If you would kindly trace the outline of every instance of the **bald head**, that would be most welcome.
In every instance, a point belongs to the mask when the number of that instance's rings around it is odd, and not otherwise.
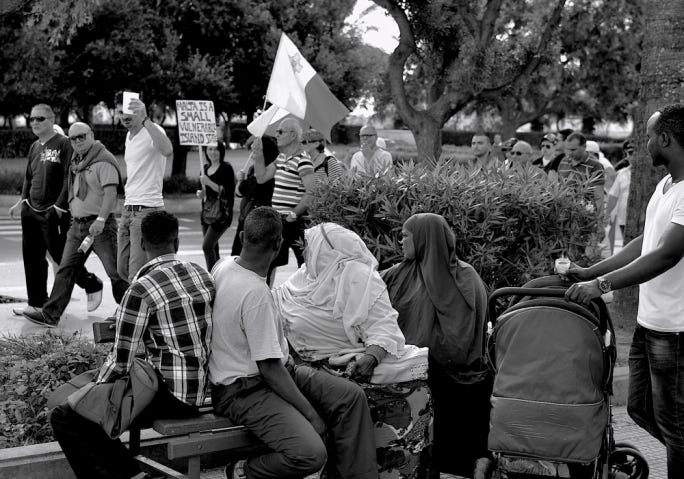
[[[95,142],[92,130],[87,124],[81,122],[77,122],[72,124],[68,131],[68,135],[72,146],[77,154],[82,156],[88,152]]]
[[[512,148],[511,151],[511,157],[515,160],[522,163],[531,161],[533,152],[532,148],[530,144],[522,140],[518,140]]]
[[[302,127],[298,120],[293,118],[286,118],[280,122],[278,129],[276,131],[276,136],[278,147],[281,148],[297,145],[301,142],[302,134]]]

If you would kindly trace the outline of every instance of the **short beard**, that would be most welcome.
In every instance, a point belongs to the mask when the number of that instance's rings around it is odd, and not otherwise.
[[[657,155],[652,155],[652,162],[653,166],[663,166],[667,167],[669,163],[669,162],[665,156],[661,154],[655,154]]]

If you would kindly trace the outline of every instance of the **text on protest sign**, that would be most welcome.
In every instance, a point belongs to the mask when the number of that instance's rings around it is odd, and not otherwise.
[[[176,100],[177,121],[180,143],[182,145],[217,146],[217,139],[215,113],[214,106],[212,101],[195,100]]]

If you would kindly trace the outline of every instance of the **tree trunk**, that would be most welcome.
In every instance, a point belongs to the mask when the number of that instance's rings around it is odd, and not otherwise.
[[[515,133],[518,127],[516,121],[502,116],[501,119],[501,126],[500,133],[504,141],[509,139],[515,137]]]
[[[419,128],[411,128],[416,143],[418,154],[418,161],[424,161],[430,159],[438,160],[441,156],[442,144],[441,126],[437,122],[432,120],[425,115],[422,115]]]
[[[684,94],[684,84],[681,80],[684,70],[684,3],[679,0],[650,0],[645,3],[644,34],[641,69],[640,107],[636,109],[634,120],[634,135],[636,154],[633,160],[628,208],[625,243],[643,232],[646,207],[657,183],[666,173],[662,168],[655,169],[646,148],[645,124],[647,120],[653,113],[667,104],[680,102]],[[636,318],[638,302],[638,287],[631,287],[619,291],[615,293],[617,313],[624,324],[633,324]]]

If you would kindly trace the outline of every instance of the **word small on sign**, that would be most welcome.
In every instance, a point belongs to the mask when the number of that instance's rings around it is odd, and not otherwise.
[[[216,146],[217,142],[216,122],[214,106],[212,101],[197,100],[177,100],[176,105],[178,129],[180,142],[181,145]]]

